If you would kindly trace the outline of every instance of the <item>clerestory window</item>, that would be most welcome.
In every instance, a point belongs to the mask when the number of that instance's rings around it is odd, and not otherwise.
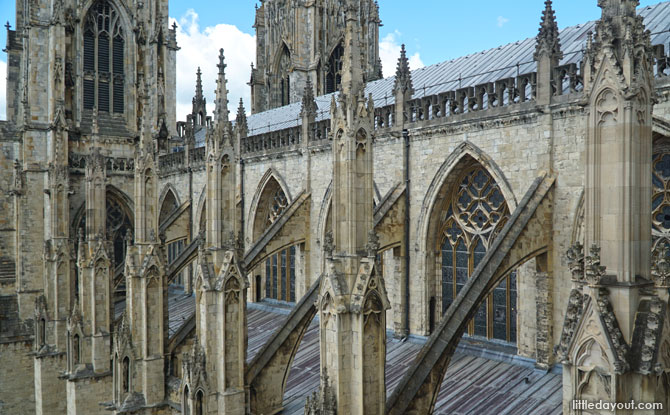
[[[83,100],[85,109],[92,109],[96,107],[99,112],[104,112],[122,114],[124,110],[124,85],[125,81],[124,62],[125,39],[119,16],[115,9],[106,0],[100,0],[91,7],[85,21],[83,33],[83,67],[84,71],[83,84]]]
[[[343,65],[344,48],[341,42],[334,50],[329,59],[326,68],[326,93],[330,93],[338,91],[341,85]]]
[[[500,188],[488,172],[479,165],[473,165],[462,174],[453,191],[446,217],[441,228],[442,238],[441,248],[442,270],[442,314],[447,310],[485,255],[487,250],[508,219],[509,212]],[[516,271],[506,276],[486,299],[468,326],[467,334],[516,343],[516,322],[517,306]]]

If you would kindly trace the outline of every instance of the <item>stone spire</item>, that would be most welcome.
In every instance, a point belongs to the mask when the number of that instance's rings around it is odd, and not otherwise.
[[[539,32],[537,36],[537,41],[535,55],[535,59],[537,59],[544,54],[559,59],[563,56],[562,55],[560,47],[559,32],[554,10],[552,6],[552,0],[545,0],[545,7],[540,25]]]
[[[301,117],[315,116],[318,109],[318,107],[315,101],[313,86],[310,78],[308,78],[306,84],[303,95],[302,100],[301,113]]]
[[[413,93],[413,86],[411,77],[411,73],[409,65],[409,61],[406,55],[406,49],[404,43],[401,48],[401,52],[398,61],[396,72],[396,76],[394,86],[394,91],[403,93],[408,92]]]
[[[225,75],[225,69],[227,66],[224,62],[224,49],[219,49],[219,62],[217,65],[218,71],[217,85],[215,103],[215,117],[217,125],[222,122],[226,123],[229,119],[227,88],[227,83]]]

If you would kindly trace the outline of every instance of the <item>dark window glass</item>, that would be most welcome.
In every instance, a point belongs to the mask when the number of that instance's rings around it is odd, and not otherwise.
[[[295,272],[295,259],[296,249],[294,245],[290,249],[290,295],[289,302],[296,302],[295,289],[295,279],[296,281]]]
[[[281,300],[288,300],[287,293],[287,257],[287,253],[284,249],[281,253],[281,268],[280,266],[281,272]]]

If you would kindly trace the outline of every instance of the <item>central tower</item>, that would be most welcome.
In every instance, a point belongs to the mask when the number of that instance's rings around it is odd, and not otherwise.
[[[257,9],[255,23],[257,46],[256,68],[252,68],[251,80],[252,114],[300,101],[308,78],[314,84],[316,96],[338,91],[342,80],[345,28],[345,2],[341,0],[316,0],[308,1],[286,0],[262,0],[262,6]],[[360,0],[355,23],[361,44],[360,55],[365,82],[382,78],[382,70],[379,55],[379,6],[375,0]]]

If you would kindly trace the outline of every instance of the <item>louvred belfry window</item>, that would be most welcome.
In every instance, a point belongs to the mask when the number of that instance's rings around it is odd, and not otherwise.
[[[124,64],[125,39],[118,14],[108,2],[103,0],[96,3],[90,9],[86,18],[83,33],[83,66],[84,72],[83,87],[84,109],[91,109],[97,106],[98,112],[111,112],[119,114],[124,113],[124,85],[125,81]]]

